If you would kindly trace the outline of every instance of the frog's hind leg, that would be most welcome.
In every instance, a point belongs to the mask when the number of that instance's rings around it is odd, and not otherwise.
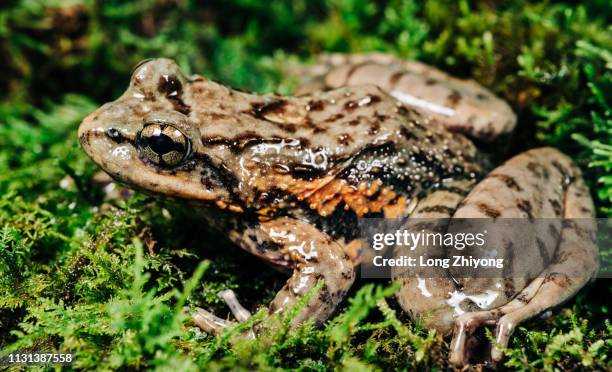
[[[546,252],[537,243],[543,266],[538,276],[506,304],[491,310],[464,313],[457,318],[451,348],[450,362],[456,365],[464,365],[468,360],[468,340],[475,330],[482,325],[496,326],[495,337],[496,341],[491,350],[491,358],[495,361],[500,361],[513,331],[517,325],[557,306],[569,299],[593,277],[598,267],[597,247],[594,241],[595,230],[593,204],[579,170],[570,159],[554,149],[544,148],[529,151],[517,156],[495,170],[472,191],[454,217],[466,218],[483,216],[533,218],[540,217],[563,218],[560,231],[550,235],[557,235],[554,253]],[[489,204],[493,200],[501,204],[496,206]],[[550,230],[555,230],[551,221]]]
[[[454,292],[457,288],[457,283],[453,281],[447,270],[440,267],[421,269],[420,267],[408,268],[392,267],[392,279],[401,285],[396,297],[400,305],[413,319],[417,320],[426,328],[432,328],[443,334],[450,333],[454,324],[454,312],[447,302],[448,294]],[[473,186],[473,180],[457,180],[445,184],[441,189],[434,192],[418,202],[408,221],[408,224],[418,224],[439,221],[446,224],[458,206]],[[424,249],[416,248],[419,252],[423,252],[423,258],[432,258],[445,257],[444,248],[435,246]],[[402,251],[409,248],[405,246],[397,246],[393,255],[400,257],[409,253]],[[428,231],[445,226],[423,226],[424,230]],[[410,226],[416,231],[421,230],[421,226]]]
[[[516,116],[508,104],[484,87],[471,80],[457,79],[435,68],[416,61],[404,60],[388,54],[378,53],[367,53],[350,55],[336,54],[324,55],[317,64],[292,75],[304,77],[305,82],[295,93],[299,95],[311,94],[316,91],[336,89],[341,87],[371,84],[376,85],[403,104],[455,132],[460,132],[483,141],[490,141],[512,132],[516,124]]]
[[[594,226],[587,220],[580,223],[569,224],[562,231],[560,247],[554,263],[540,277],[535,279],[509,303],[494,310],[465,313],[457,318],[451,349],[450,363],[457,365],[464,365],[468,358],[466,347],[468,338],[481,326],[485,325],[496,326],[495,337],[495,343],[491,349],[491,358],[495,363],[503,360],[503,351],[508,345],[511,335],[519,324],[546,312],[568,300],[578,292],[593,276],[598,267],[595,253],[597,248],[593,241]]]

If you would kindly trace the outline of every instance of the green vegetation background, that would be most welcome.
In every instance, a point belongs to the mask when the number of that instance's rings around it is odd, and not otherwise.
[[[128,1],[58,0],[4,0],[0,5],[0,348],[5,352],[17,350],[68,350],[76,352],[75,368],[118,368],[279,368],[328,369],[447,368],[448,341],[408,321],[392,300],[393,288],[384,283],[359,283],[342,309],[322,330],[308,324],[291,332],[286,326],[290,313],[275,333],[262,335],[257,341],[229,342],[232,334],[212,338],[194,329],[181,311],[182,305],[199,305],[224,315],[227,311],[215,293],[231,287],[251,310],[269,301],[285,280],[255,259],[224,242],[223,237],[200,235],[201,227],[180,208],[137,194],[125,202],[105,203],[100,188],[91,179],[97,168],[79,148],[76,132],[79,121],[99,105],[118,96],[127,84],[132,67],[143,58],[163,56],[175,58],[184,70],[260,92],[290,92],[295,82],[283,78],[280,71],[287,63],[313,59],[321,51],[352,52],[378,50],[428,62],[461,77],[474,78],[510,102],[519,116],[519,124],[505,157],[527,148],[547,144],[560,148],[577,161],[586,174],[600,217],[612,217],[612,110],[610,104],[612,80],[612,17],[609,1],[591,1],[579,6],[571,2],[439,1],[388,0],[377,3],[363,0],[265,1],[252,0],[206,1],[160,0]],[[612,326],[609,320],[611,290],[609,281],[599,280],[548,319],[520,327],[507,352],[506,367],[521,369],[605,369],[611,367]]]

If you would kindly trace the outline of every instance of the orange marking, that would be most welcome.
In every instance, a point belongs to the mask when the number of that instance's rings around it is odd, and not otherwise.
[[[350,208],[360,217],[368,213],[380,213],[384,208],[388,208],[388,212],[384,215],[397,216],[401,215],[401,211],[405,204],[405,198],[396,199],[398,195],[390,188],[385,187],[381,189],[382,181],[377,180],[368,185],[363,183],[356,188],[350,185],[345,180],[335,179],[318,189],[306,198],[309,202],[310,208],[318,211],[320,215],[325,216],[330,215],[341,202],[345,203],[345,209]],[[371,198],[378,192],[378,196],[374,199]],[[398,204],[392,204],[397,199]]]
[[[301,179],[296,179],[287,174],[268,174],[264,176],[253,174],[250,181],[255,190],[267,190],[278,188],[294,195],[298,200],[307,202],[310,208],[317,211],[322,216],[329,216],[334,212],[337,206],[343,202],[345,210],[351,209],[360,217],[368,213],[384,213],[385,217],[394,218],[402,216],[406,208],[406,199],[400,196],[389,187],[384,187],[382,181],[378,179],[368,183],[364,182],[356,186],[350,185],[347,181],[336,178],[332,175],[310,181]],[[257,213],[265,218],[275,211],[272,207],[261,208]],[[375,199],[371,198],[376,195]]]
[[[343,244],[345,252],[350,256],[351,260],[355,266],[359,264],[359,260],[361,252],[362,246],[362,242],[359,240],[354,240],[349,243],[344,245]]]

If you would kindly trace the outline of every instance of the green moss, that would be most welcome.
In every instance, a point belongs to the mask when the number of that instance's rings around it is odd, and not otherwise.
[[[232,288],[250,309],[268,303],[285,278],[215,235],[203,240],[200,227],[181,206],[158,202],[139,194],[111,205],[103,202],[100,186],[91,179],[97,168],[81,151],[75,131],[81,119],[100,104],[115,98],[126,86],[133,65],[146,57],[173,57],[189,73],[199,72],[232,85],[257,91],[291,92],[294,84],[280,73],[289,61],[310,60],[321,51],[356,52],[378,50],[425,61],[463,77],[473,77],[509,101],[519,116],[519,126],[503,158],[531,147],[547,145],[557,146],[578,162],[592,191],[599,217],[612,217],[612,123],[610,103],[612,80],[612,36],[608,2],[595,0],[585,4],[545,1],[490,2],[393,0],[380,2],[360,0],[272,1],[245,0],[198,2],[56,0],[52,1],[13,0],[0,4],[0,209],[0,347],[4,352],[21,349],[75,350],[78,368],[271,369],[296,368],[313,370],[340,369],[447,368],[448,345],[440,335],[423,330],[407,320],[390,297],[395,288],[359,283],[340,312],[321,329],[308,324],[290,330],[289,318],[273,319],[260,312],[255,319],[275,325],[275,331],[264,333],[257,341],[235,340],[240,328],[217,338],[202,334],[184,318],[182,305],[207,307],[220,314],[228,311],[215,295],[221,289]],[[506,367],[525,370],[539,369],[609,368],[612,330],[609,320],[610,282],[601,279],[549,319],[520,327],[507,352]]]

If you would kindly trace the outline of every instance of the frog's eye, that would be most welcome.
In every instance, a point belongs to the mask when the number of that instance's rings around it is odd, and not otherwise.
[[[145,125],[143,129],[138,133],[137,140],[137,146],[142,156],[153,163],[161,166],[172,167],[179,164],[190,155],[191,149],[191,144],[188,138],[179,130],[171,125],[154,123]]]

